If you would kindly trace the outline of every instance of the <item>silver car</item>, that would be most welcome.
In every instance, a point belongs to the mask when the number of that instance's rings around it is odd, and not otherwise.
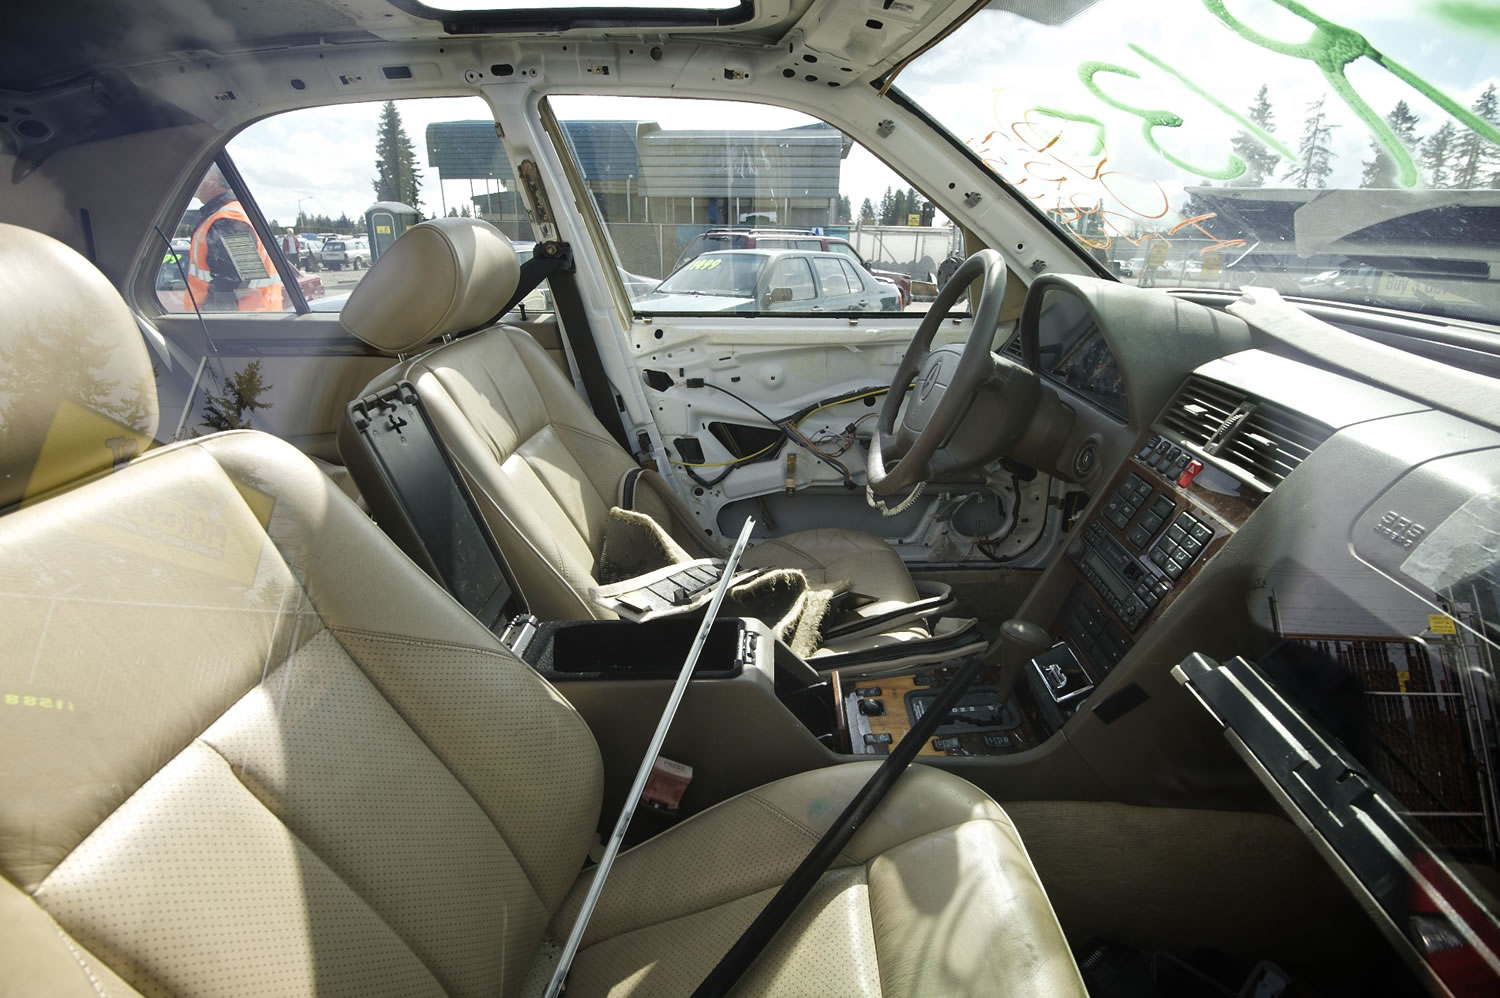
[[[707,252],[695,257],[662,282],[653,293],[635,302],[639,312],[775,311],[812,312],[899,312],[902,295],[895,285],[875,278],[839,254],[828,252],[748,249]]]

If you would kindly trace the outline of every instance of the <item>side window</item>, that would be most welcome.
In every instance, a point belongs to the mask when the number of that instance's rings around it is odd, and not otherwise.
[[[830,257],[822,256],[813,259],[822,293],[827,296],[846,295],[859,288],[858,284],[852,290],[841,266],[842,261]]]
[[[578,202],[591,206],[625,285],[649,285],[650,293],[631,295],[637,314],[751,312],[769,307],[740,286],[738,294],[692,291],[716,276],[709,271],[684,273],[684,267],[710,253],[838,252],[867,260],[884,293],[876,295],[869,275],[857,287],[870,293],[861,304],[844,289],[796,298],[802,311],[923,311],[926,300],[913,301],[912,286],[931,291],[946,260],[964,256],[961,233],[912,186],[863,147],[826,123],[796,111],[766,105],[687,98],[564,95],[547,98],[558,126],[559,152],[574,161]],[[769,286],[805,289],[808,283],[790,281]],[[802,257],[803,273],[811,277],[810,257]],[[721,289],[733,289],[720,273]],[[824,304],[818,297],[842,297]]]
[[[791,290],[791,302],[807,302],[819,297],[813,281],[812,271],[806,258],[798,256],[784,258],[775,263],[769,280],[768,287],[774,296],[776,290],[785,288]]]
[[[228,208],[211,187],[199,189],[172,241],[189,280],[196,266],[212,289],[203,311],[291,309],[291,297],[278,287],[254,284],[275,253],[289,259],[310,311],[338,312],[381,254],[404,232],[423,219],[445,216],[472,217],[488,221],[508,236],[522,259],[529,258],[534,242],[528,214],[518,192],[487,104],[479,97],[453,97],[337,105],[297,110],[262,119],[235,136],[226,148],[245,185]],[[156,278],[157,298],[166,311],[192,311],[184,278],[165,260]],[[273,235],[272,246],[251,245],[233,212],[253,198]],[[520,304],[530,313],[552,310],[551,293],[544,283]],[[193,238],[212,215],[212,224],[203,239],[205,268],[193,262]]]
[[[245,193],[235,189],[217,164],[212,164],[200,180],[168,246],[163,246],[152,284],[156,299],[164,312],[282,312],[294,309],[294,298],[287,293],[273,256],[278,247],[267,247],[257,233],[245,208]]]
[[[865,284],[868,278],[862,276],[857,268],[852,264],[845,260],[838,261],[845,273],[847,279],[852,291],[856,293],[865,289]]]

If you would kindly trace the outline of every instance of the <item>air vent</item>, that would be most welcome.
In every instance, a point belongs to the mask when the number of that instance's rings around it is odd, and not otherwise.
[[[1250,396],[1239,389],[1192,375],[1163,415],[1163,423],[1183,440],[1253,476],[1263,484],[1274,487],[1286,478],[1314,449],[1331,435],[1331,428],[1280,405]]]
[[[1244,393],[1225,385],[1195,376],[1191,376],[1170,405],[1163,417],[1164,424],[1180,436],[1183,441],[1199,446],[1205,445],[1215,434],[1218,429],[1248,399]]]
[[[1021,336],[1018,331],[1006,344],[1003,350],[1005,354],[1018,360],[1022,359],[1023,355]]]
[[[1274,403],[1260,402],[1219,447],[1216,455],[1243,468],[1268,485],[1277,485],[1320,444],[1328,438],[1332,432],[1329,427]]]

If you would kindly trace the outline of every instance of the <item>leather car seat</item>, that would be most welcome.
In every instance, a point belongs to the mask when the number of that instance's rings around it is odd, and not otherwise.
[[[517,285],[520,265],[508,239],[487,221],[463,218],[441,218],[412,227],[385,252],[351,294],[340,316],[344,329],[373,348],[403,359],[364,388],[362,398],[403,380],[412,382],[461,470],[531,611],[541,618],[561,620],[613,617],[589,599],[603,545],[605,520],[626,473],[639,468],[633,458],[610,436],[566,377],[525,331],[501,324],[406,357],[436,339],[469,332],[489,319],[509,300]],[[837,527],[794,532],[752,546],[743,557],[744,566],[799,568],[815,583],[845,581],[851,590],[874,598],[858,615],[892,624],[830,645],[834,653],[918,642],[931,635],[902,610],[922,600],[900,556],[888,543],[869,534]],[[641,491],[637,508],[650,515],[693,557],[724,557],[668,487]],[[363,493],[386,487],[380,474],[365,468],[350,422],[340,427],[339,449]]]
[[[123,461],[124,441],[150,441],[157,421],[150,359],[130,313],[103,276],[75,252],[45,236],[0,223],[0,284],[10,308],[0,331],[0,358],[31,364],[30,386],[0,395],[0,482],[7,483],[0,532],[0,960],[7,992],[56,995],[520,995],[544,976],[588,879],[579,875],[600,818],[601,762],[589,730],[569,704],[415,567],[336,486],[293,446],[256,431],[231,431],[149,450]],[[737,994],[1083,995],[1081,980],[1032,866],[1005,812],[967,782],[921,765],[907,774],[738,989]],[[859,763],[800,774],[728,800],[623,855],[572,976],[568,996],[687,995],[871,771]]]

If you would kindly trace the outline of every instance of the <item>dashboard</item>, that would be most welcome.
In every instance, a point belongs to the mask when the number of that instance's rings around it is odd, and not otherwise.
[[[1099,408],[1123,421],[1129,416],[1125,388],[1117,360],[1083,299],[1067,291],[1058,289],[1044,292],[1035,325],[1037,352],[1033,368],[1042,376],[1069,389]]]
[[[1500,451],[1500,383],[1405,355],[1396,363],[1374,343],[1321,322],[1313,332],[1328,346],[1315,361],[1305,347],[1308,317],[1290,305],[1221,311],[1169,296],[1076,279],[1041,278],[1033,288],[1022,317],[1021,351],[1077,416],[1067,451],[1093,438],[1109,456],[1084,480],[1091,501],[1068,531],[1064,557],[1051,566],[1017,615],[1046,629],[1054,645],[1022,666],[1025,701],[1047,735],[1063,731],[1096,771],[1144,796],[1172,797],[1175,782],[1209,788],[1254,774],[1309,837],[1421,977],[1437,976],[1455,994],[1470,977],[1491,986],[1500,973],[1500,902],[1481,885],[1500,882],[1500,743]],[[1353,834],[1377,818],[1401,848],[1381,853]],[[1430,385],[1451,386],[1448,400],[1435,398]],[[1433,932],[1444,932],[1446,950],[1432,950]],[[1295,729],[1300,750],[1278,740]],[[1441,896],[1444,914],[1423,899]]]

